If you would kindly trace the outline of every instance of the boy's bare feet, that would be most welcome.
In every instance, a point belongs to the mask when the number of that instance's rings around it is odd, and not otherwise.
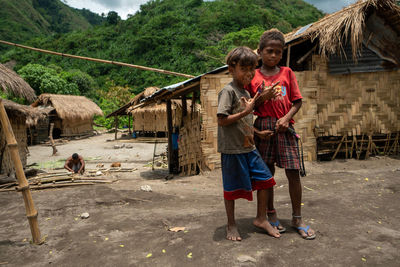
[[[292,222],[292,226],[299,230],[298,231],[298,233],[305,239],[315,239],[316,235],[315,236],[315,231],[308,226],[303,222],[302,218],[297,218],[293,217]],[[299,227],[303,227],[301,228],[307,229],[307,233],[303,230],[297,228]],[[308,227],[308,230],[307,228]]]
[[[268,221],[264,218],[255,218],[253,222],[254,226],[255,226],[264,230],[267,231],[268,234],[273,237],[278,238],[281,236],[278,230],[272,227]]]
[[[240,236],[240,235],[236,226],[237,225],[227,225],[226,229],[227,235],[226,234],[226,239],[234,241],[240,241],[243,239]]]

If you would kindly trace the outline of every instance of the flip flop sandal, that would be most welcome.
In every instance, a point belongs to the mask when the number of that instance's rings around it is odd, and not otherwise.
[[[280,233],[284,233],[286,232],[286,228],[282,226],[284,228],[280,229],[278,228],[280,224],[279,220],[275,221],[277,222],[273,222],[269,221],[269,222],[271,225],[272,226],[277,228],[279,232]]]
[[[298,231],[299,235],[301,235],[303,239],[308,240],[312,240],[316,238],[316,235],[314,234],[310,236],[308,236],[308,231],[310,228],[309,224],[308,226],[304,227],[293,227]],[[300,230],[304,231],[307,236],[302,236],[299,231]]]

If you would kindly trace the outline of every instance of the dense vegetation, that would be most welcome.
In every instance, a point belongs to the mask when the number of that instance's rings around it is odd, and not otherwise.
[[[285,32],[319,19],[323,14],[312,6],[300,0],[219,0],[215,1],[189,0],[152,0],[141,6],[138,12],[126,20],[121,20],[115,12],[110,12],[102,25],[90,28],[84,31],[76,31],[44,37],[39,37],[24,41],[24,44],[60,52],[118,61],[164,69],[188,74],[197,75],[222,65],[226,54],[232,47],[239,45],[248,45],[255,50],[260,35],[266,29],[275,27]],[[34,63],[52,69],[49,65],[58,66],[59,70],[49,71],[60,79],[65,79],[66,73],[79,71],[93,78],[92,89],[83,91],[77,86],[68,86],[68,91],[89,96],[104,107],[108,105],[96,90],[107,93],[117,86],[128,88],[131,93],[137,93],[149,86],[156,86],[160,87],[181,81],[185,78],[165,75],[151,72],[48,55],[20,49],[11,49],[1,57],[1,61],[18,60],[16,68],[21,74],[28,75],[25,64]],[[48,14],[47,19],[53,21],[61,15],[53,16],[52,9],[48,9],[40,14]],[[35,90],[40,93],[48,87],[36,86]],[[60,1],[38,0],[32,2],[51,2],[55,3]],[[51,31],[59,30],[56,26],[52,26]],[[36,65],[31,70],[41,68]],[[67,84],[75,83],[66,80]],[[48,79],[49,75],[43,76]],[[79,92],[74,91],[77,87]]]
[[[99,25],[105,21],[101,16],[84,9],[80,10],[72,8],[57,0],[0,0],[0,39],[15,42],[26,41],[36,36],[70,32],[74,30],[85,30],[94,25]],[[4,50],[4,47],[0,47],[0,51]]]

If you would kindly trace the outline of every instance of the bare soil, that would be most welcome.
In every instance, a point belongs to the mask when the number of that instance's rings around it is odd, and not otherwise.
[[[308,224],[317,231],[317,238],[312,241],[303,240],[290,226],[291,208],[287,182],[283,171],[278,169],[276,175],[276,206],[281,221],[289,230],[279,239],[273,239],[251,225],[257,203],[239,199],[236,203],[236,217],[243,242],[233,242],[225,239],[225,229],[226,217],[223,202],[221,176],[219,170],[197,176],[185,177],[178,176],[166,181],[168,174],[166,169],[151,170],[148,164],[152,159],[154,144],[138,143],[131,140],[105,141],[114,137],[110,133],[83,140],[73,141],[58,147],[59,155],[51,158],[51,146],[30,146],[29,164],[36,162],[42,167],[60,165],[72,152],[77,152],[87,159],[88,168],[94,168],[99,162],[108,166],[113,162],[121,162],[123,167],[133,167],[138,169],[129,173],[113,173],[118,182],[112,184],[80,186],[68,188],[32,191],[34,201],[39,213],[39,225],[46,242],[39,246],[30,243],[31,236],[21,193],[12,192],[0,193],[0,266],[42,266],[50,264],[60,266],[280,266],[398,266],[400,259],[400,197],[400,158],[377,157],[362,161],[346,160],[306,163],[308,175],[302,179],[303,189],[303,216]],[[114,149],[114,144],[133,144],[133,148]],[[165,150],[166,144],[157,144],[157,155]],[[175,232],[167,231],[172,227],[185,227],[185,231]],[[150,185],[152,192],[140,191],[141,185]],[[87,220],[79,217],[84,211],[91,215]]]

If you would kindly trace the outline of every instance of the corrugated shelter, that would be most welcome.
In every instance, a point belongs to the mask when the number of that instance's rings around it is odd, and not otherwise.
[[[28,149],[27,148],[27,127],[30,125],[35,123],[43,117],[43,113],[34,108],[30,106],[21,105],[11,101],[2,99],[2,101],[10,121],[11,126],[17,142],[18,144],[18,149],[23,167],[26,167]],[[9,175],[14,169],[10,156],[6,142],[6,139],[0,123],[0,174],[4,174]]]
[[[59,135],[67,137],[91,134],[93,131],[93,117],[96,115],[101,116],[104,114],[101,110],[95,103],[83,96],[47,94],[41,94],[38,98],[32,105],[34,107],[51,107],[55,109],[49,112],[49,122],[54,124],[54,129],[53,134],[55,137]]]
[[[372,153],[398,153],[400,149],[399,142],[400,120],[400,73],[398,69],[400,60],[398,46],[400,42],[400,10],[395,1],[385,0],[364,0],[356,3],[340,11],[329,15],[314,23],[307,25],[287,34],[284,54],[280,64],[290,66],[295,72],[303,98],[303,106],[295,118],[295,127],[302,140],[305,160],[316,160],[318,155],[333,158],[340,152],[347,157],[367,157]],[[189,121],[185,124],[192,128],[189,148],[183,151],[186,159],[179,161],[183,163],[184,174],[192,174],[194,169],[198,168],[202,170],[220,167],[220,156],[217,152],[217,94],[231,79],[225,66],[189,80],[163,88],[141,102],[142,106],[162,100],[180,99],[184,100],[186,95],[193,93],[201,101],[201,118]],[[187,153],[191,148],[193,152]]]

